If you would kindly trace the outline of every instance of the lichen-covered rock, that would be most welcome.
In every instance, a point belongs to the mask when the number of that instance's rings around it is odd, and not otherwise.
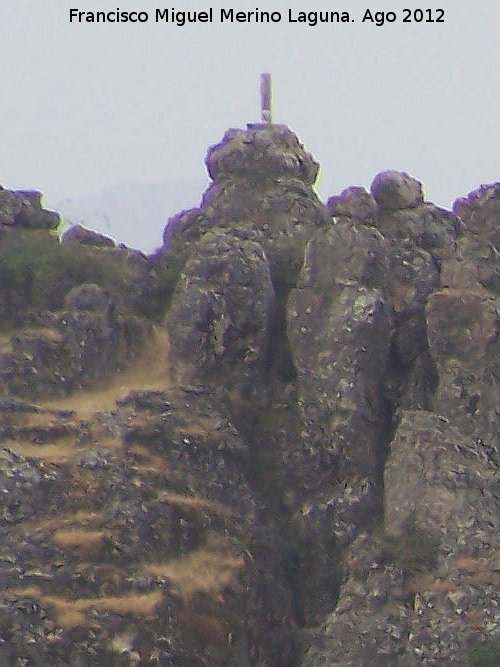
[[[74,242],[97,247],[116,247],[116,242],[111,238],[91,230],[79,224],[75,224],[68,228],[62,235],[61,240],[63,243]]]
[[[5,225],[14,225],[17,217],[20,213],[21,209],[22,199],[13,192],[2,188],[0,191],[0,224]]]
[[[320,166],[306,150],[293,132],[286,125],[266,124],[248,125],[247,130],[233,129],[227,131],[220,143],[209,148],[206,158],[206,164],[209,175],[216,182],[228,178],[233,179],[242,177],[260,181],[282,177],[298,179],[310,186],[315,182]]]
[[[203,234],[208,231],[209,227],[206,223],[202,209],[197,208],[182,211],[169,219],[163,233],[163,251],[169,253],[173,259],[188,250],[189,244],[198,241]]]
[[[411,613],[407,604],[404,582],[405,576],[401,565],[387,557],[381,540],[362,534],[354,541],[346,554],[344,579],[336,609],[326,620],[324,631],[320,639],[312,643],[301,664],[305,667],[324,665],[331,667],[343,667],[348,664],[357,667],[394,667],[400,664],[398,660],[407,640],[410,624]]]
[[[401,172],[393,170],[389,170],[378,174],[373,180],[370,187],[371,194],[381,209],[399,209],[412,208],[418,206],[423,203],[424,197],[422,183],[405,172]]]
[[[440,558],[467,554],[476,557],[484,553],[484,544],[488,544],[487,550],[500,547],[497,535],[499,521],[499,500],[497,496],[500,484],[497,478],[496,465],[491,464],[491,453],[485,444],[478,443],[460,430],[444,416],[430,411],[403,411],[400,420],[385,468],[385,525],[389,534],[401,536],[410,519],[419,527],[440,540],[439,550]],[[471,524],[475,524],[474,531],[470,531]]]
[[[36,193],[0,191],[0,445],[0,487],[5,487],[0,512],[0,664],[32,665],[226,667],[345,667],[469,667],[469,650],[475,641],[492,641],[499,635],[500,542],[498,401],[500,284],[495,222],[499,185],[486,186],[456,205],[454,214],[424,201],[421,183],[401,171],[375,176],[370,193],[360,187],[347,188],[324,206],[312,188],[318,166],[289,128],[266,123],[228,132],[208,153],[206,164],[212,180],[199,206],[169,219],[161,249],[151,257],[91,236],[90,243],[58,243]]]
[[[500,447],[498,432],[498,407],[495,387],[500,366],[499,332],[500,328],[498,317],[499,307],[498,298],[479,287],[474,291],[444,290],[436,293],[430,298],[426,313],[430,353],[435,361],[439,374],[439,382],[431,403],[434,410],[449,419],[463,433],[480,439],[496,450]]]
[[[318,233],[309,244],[301,278],[290,297],[288,309],[288,328],[291,347],[298,376],[299,399],[310,447],[332,455],[344,472],[348,469],[362,475],[374,470],[377,445],[385,411],[380,383],[387,361],[390,343],[391,314],[387,299],[388,255],[384,240],[375,229],[344,222]]]
[[[206,216],[213,224],[228,229],[237,225],[247,229],[249,225],[261,231],[263,246],[269,261],[272,279],[277,291],[287,293],[295,284],[301,268],[306,244],[318,227],[326,226],[328,219],[326,209],[312,189],[298,179],[290,180],[282,179],[270,179],[259,184],[246,180],[225,180],[212,184],[204,194],[203,207]]]
[[[479,284],[500,296],[500,256],[494,245],[486,239],[474,234],[464,236],[458,239],[453,256],[441,263],[440,282],[442,288],[449,288],[459,290],[475,290]]]
[[[390,266],[389,288],[395,316],[391,359],[392,367],[392,385],[389,391],[393,403],[409,409],[428,408],[430,397],[436,385],[436,374],[428,348],[425,315],[425,305],[429,296],[440,287],[442,264],[455,261],[456,247],[463,232],[463,225],[457,216],[428,202],[401,209],[379,209],[378,228],[385,238],[390,250]]]
[[[11,337],[8,348],[0,351],[0,387],[15,396],[36,397],[52,395],[63,396],[79,388],[93,384],[118,369],[123,369],[140,348],[151,332],[151,324],[147,321],[132,315],[121,314],[115,302],[98,286],[90,285],[75,289],[68,297],[68,310],[55,313],[47,313],[37,321],[37,325]]]
[[[163,268],[163,272],[168,273],[171,288],[166,296],[169,302],[174,288],[189,257],[192,252],[193,245],[197,243],[207,231],[209,231],[214,225],[206,219],[202,210],[197,208],[182,211],[169,219],[163,233],[163,245],[151,258],[155,266]]]
[[[460,217],[469,233],[480,236],[489,241],[498,249],[500,248],[500,230],[499,226],[500,212],[500,183],[492,183],[494,184],[483,185],[471,192],[465,197],[457,199],[453,205],[453,213]]]
[[[365,188],[357,186],[350,186],[341,192],[341,194],[330,197],[327,202],[327,207],[330,215],[338,219],[347,217],[355,220],[362,224],[376,226],[378,215],[377,203],[374,198]]]
[[[296,281],[301,267],[306,243],[317,228],[328,224],[328,213],[311,186],[316,180],[318,165],[289,128],[281,125],[250,125],[247,130],[229,130],[220,142],[208,150],[206,161],[207,169],[213,181],[203,196],[201,208],[183,212],[169,221],[165,229],[162,252],[170,260],[181,257],[183,262],[190,253],[190,245],[211,229],[219,227],[229,231],[234,228],[245,230],[253,228],[261,232],[263,246],[269,261],[272,279],[276,290],[286,294]]]
[[[498,480],[487,451],[459,433],[445,418],[429,411],[403,411],[385,468],[385,534],[361,535],[350,546],[345,559],[344,579],[334,613],[328,618],[321,639],[313,642],[302,664],[308,667],[324,664],[342,666],[347,663],[357,667],[392,665],[399,667],[448,664],[463,667],[468,666],[467,646],[496,628],[499,616],[494,599],[496,556],[498,552]]]
[[[415,207],[397,210],[381,210],[377,227],[382,234],[394,244],[398,245],[409,242],[429,252],[436,261],[441,261],[453,255],[456,241],[463,232],[463,225],[458,217],[452,213],[427,202]]]
[[[390,534],[401,536],[408,528],[409,522],[428,535],[429,559],[433,550],[435,563],[431,576],[424,578],[415,576],[411,584],[413,610],[410,636],[400,664],[446,664],[469,665],[464,648],[482,636],[487,636],[497,626],[500,616],[491,595],[491,588],[495,581],[495,556],[499,549],[499,485],[496,460],[492,451],[485,443],[475,440],[456,427],[456,422],[435,413],[423,411],[402,413],[385,470],[385,525]]]
[[[274,293],[270,278],[268,262],[261,245],[262,235],[257,231],[242,232],[238,229],[228,233],[220,230],[205,234],[193,250],[192,258],[187,262],[167,318],[167,326],[171,345],[170,354],[172,375],[180,382],[191,384],[198,379],[218,385],[229,397],[234,391],[234,396],[259,399],[263,394],[261,383],[268,358],[268,338],[269,320],[274,301]]]
[[[42,194],[37,191],[17,191],[5,190],[0,185],[0,225],[17,226],[27,228],[31,228],[52,230],[57,228],[60,222],[59,214],[53,211],[47,210],[42,208]]]

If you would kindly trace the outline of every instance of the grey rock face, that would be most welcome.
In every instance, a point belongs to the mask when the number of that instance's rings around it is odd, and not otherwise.
[[[326,225],[328,220],[327,211],[311,187],[317,177],[318,165],[289,128],[278,125],[256,125],[244,130],[229,130],[219,143],[208,150],[206,161],[207,169],[213,181],[203,196],[201,208],[182,213],[169,221],[164,234],[164,252],[175,247],[180,253],[194,238],[199,238],[211,228],[220,227],[229,230],[233,228],[258,229],[262,235],[262,244],[269,262],[273,284],[277,290],[286,292],[295,284],[301,267],[306,243],[318,226]]]
[[[59,215],[55,212],[43,209],[41,203],[42,194],[37,191],[17,191],[5,190],[0,185],[0,225],[15,226],[51,230],[56,229],[60,221]]]
[[[410,519],[418,526],[439,539],[440,559],[443,567],[447,568],[446,559],[466,554],[477,558],[490,550],[498,548],[497,530],[500,521],[498,492],[500,487],[495,465],[491,463],[491,453],[485,445],[478,443],[453,425],[453,421],[431,411],[402,412],[401,418],[385,469],[385,522],[388,533],[397,536],[402,534]],[[480,521],[482,527],[478,531],[470,532],[471,525]]]
[[[235,230],[231,233],[219,230],[207,233],[192,249],[192,257],[186,264],[170,309],[167,324],[171,346],[172,373],[178,383],[190,384],[197,381],[212,382],[229,394],[233,392],[248,399],[253,392],[261,393],[261,382],[268,357],[267,336],[270,315],[274,302],[274,293],[270,278],[268,263],[261,244],[262,237],[256,230],[247,233]]]
[[[173,258],[187,251],[189,244],[199,240],[202,235],[208,230],[206,224],[204,224],[204,217],[201,209],[195,208],[181,212],[169,219],[163,234],[163,244],[164,252],[168,252]]]
[[[288,326],[290,342],[298,375],[299,398],[310,444],[334,454],[343,470],[364,474],[374,469],[376,458],[375,452],[384,408],[381,402],[380,379],[386,365],[390,342],[391,315],[387,303],[389,261],[386,243],[375,229],[344,222],[318,233],[309,243],[301,278],[290,296],[288,311]]]
[[[365,188],[357,186],[351,186],[342,191],[340,195],[330,197],[327,202],[327,206],[330,214],[336,218],[342,218],[347,217],[366,225],[376,225],[378,214],[377,203],[373,197]]]
[[[76,224],[71,226],[68,230],[65,231],[61,238],[62,242],[75,242],[98,247],[115,247],[116,245],[114,240],[106,236],[86,228],[81,225]]]
[[[430,395],[434,389],[436,378],[433,361],[428,350],[425,316],[425,304],[430,294],[441,285],[441,269],[448,259],[455,257],[456,248],[463,232],[463,224],[455,215],[430,203],[422,203],[414,207],[395,209],[383,209],[379,211],[378,228],[389,246],[391,259],[390,290],[395,319],[392,350],[393,376],[393,389],[396,393],[395,402],[410,409],[428,407]]]
[[[286,125],[266,124],[248,125],[247,130],[233,129],[227,131],[220,143],[209,148],[206,158],[206,164],[209,175],[216,182],[226,177],[235,178],[242,177],[263,180],[282,177],[298,179],[310,186],[316,181],[319,165],[310,154],[306,152],[294,133]]]
[[[490,187],[455,207],[453,214],[416,199],[391,203],[378,195],[380,208],[377,226],[387,244],[390,261],[388,300],[393,316],[389,370],[385,383],[396,421],[384,466],[384,521],[379,531],[350,540],[345,562],[344,579],[334,613],[327,620],[324,631],[311,644],[303,662],[308,667],[319,665],[393,665],[399,667],[448,664],[463,667],[469,666],[468,649],[474,642],[496,637],[498,618],[495,601],[498,518],[498,403],[497,398],[498,258],[487,223],[482,231],[473,224],[493,206],[495,188]]]
[[[499,507],[499,483],[496,464],[492,462],[492,450],[456,427],[456,421],[447,419],[435,413],[423,412],[403,413],[385,470],[386,505],[385,516],[387,530],[396,533],[406,530],[409,518],[427,534],[437,538],[436,547],[437,562],[430,576],[420,583],[413,602],[414,610],[409,641],[399,664],[440,664],[444,659],[450,664],[469,665],[463,649],[484,633],[490,624],[485,619],[491,617],[491,627],[496,626],[500,617],[491,596],[491,587],[495,579],[493,562],[500,545],[498,541]],[[407,655],[410,663],[403,662]],[[477,621],[482,617],[484,625]]]
[[[319,640],[312,643],[301,664],[305,667],[324,665],[331,667],[343,667],[347,665],[373,665],[377,667],[396,666],[410,629],[411,612],[406,603],[405,578],[403,568],[388,559],[380,540],[367,535],[361,535],[355,540],[346,554],[344,579],[340,592],[340,597],[335,612],[328,617]]]
[[[487,185],[483,185],[470,193],[466,197],[457,199],[453,205],[453,212],[460,217],[467,229],[472,234],[476,234],[489,241],[498,249],[500,246],[500,233],[498,224],[500,213],[500,182]]]
[[[500,567],[499,400],[500,283],[496,225],[499,184],[484,187],[448,211],[424,201],[421,183],[403,172],[385,172],[374,178],[371,190],[348,188],[323,206],[312,188],[318,165],[287,127],[264,124],[231,131],[206,156],[212,181],[199,208],[183,211],[168,222],[162,249],[152,259],[127,249],[60,243],[45,230],[29,229],[20,198],[36,210],[37,195],[0,191],[0,381],[0,492],[0,584],[0,664],[157,665],[185,667],[386,667],[468,667],[471,644],[498,638]],[[63,409],[46,400],[56,395],[66,402]],[[26,258],[25,245],[37,259]]]
[[[119,369],[123,369],[148,337],[151,329],[150,323],[137,316],[120,314],[116,304],[104,290],[95,285],[84,285],[71,291],[67,297],[67,309],[56,313],[47,312],[39,315],[31,328],[11,337],[7,348],[0,351],[0,381],[3,391],[21,397],[63,396],[79,388],[90,385]]]

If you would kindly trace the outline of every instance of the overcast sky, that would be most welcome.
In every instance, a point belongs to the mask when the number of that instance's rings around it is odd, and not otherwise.
[[[0,52],[3,76],[0,91],[0,183],[9,188],[35,188],[44,191],[48,202],[83,196],[124,181],[151,182],[205,179],[204,160],[207,146],[219,141],[226,129],[259,120],[259,74],[264,71],[273,72],[275,121],[289,124],[323,167],[317,189],[324,198],[356,183],[368,187],[375,173],[391,168],[408,171],[424,183],[427,198],[445,207],[482,183],[500,180],[499,94],[500,6],[496,1],[435,0],[372,0],[261,2],[213,2],[206,0],[162,4],[160,0],[20,0],[2,3]],[[70,7],[84,11],[148,11],[147,23],[69,23]],[[214,22],[180,26],[155,20],[155,9],[205,11],[214,10]],[[220,23],[220,7],[237,11],[279,11],[283,15],[280,23]],[[289,7],[295,19],[300,11],[348,11],[352,22],[310,25],[288,22]],[[438,9],[444,9],[444,23],[403,23],[404,9],[433,9],[423,17],[439,18]],[[362,20],[366,10],[396,12],[397,21],[380,26]],[[145,234],[159,237],[162,230],[146,228]]]

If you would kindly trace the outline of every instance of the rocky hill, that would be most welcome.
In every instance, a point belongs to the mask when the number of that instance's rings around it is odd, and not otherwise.
[[[322,203],[313,188],[319,166],[287,126],[258,124],[230,131],[206,155],[210,183],[199,208],[181,212],[167,223],[161,249],[149,257],[78,225],[58,237],[58,215],[41,208],[39,193],[0,191],[0,664],[15,667],[318,667],[415,667],[424,666],[484,667],[500,663],[500,454],[498,385],[500,381],[500,184],[484,186],[455,203],[452,213],[425,201],[421,183],[402,171],[376,175],[369,191],[354,186]]]

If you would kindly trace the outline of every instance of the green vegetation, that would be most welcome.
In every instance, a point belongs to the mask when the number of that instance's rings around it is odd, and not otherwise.
[[[76,243],[61,244],[56,234],[41,230],[18,230],[3,237],[0,249],[0,304],[7,320],[14,322],[28,311],[58,310],[63,308],[65,295],[74,287],[86,283],[94,283],[104,288],[135,314],[155,319],[162,317],[165,311],[178,275],[178,267],[161,262],[150,263],[144,258],[130,258],[130,254],[121,249],[98,247]]]
[[[415,516],[413,513],[405,523],[402,533],[400,537],[393,537],[385,534],[382,536],[384,548],[384,556],[388,562],[398,562],[409,574],[414,574],[433,570],[436,566],[438,557],[440,540],[432,536],[425,530],[416,526]]]
[[[475,642],[469,649],[469,662],[472,667],[498,667],[500,664],[500,637],[495,638],[485,642]]]

